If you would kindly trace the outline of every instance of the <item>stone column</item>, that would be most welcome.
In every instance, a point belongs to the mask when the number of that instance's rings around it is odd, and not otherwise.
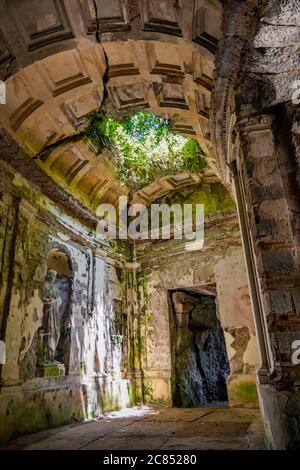
[[[262,358],[263,379],[258,381],[262,411],[265,419],[267,435],[272,446],[278,448],[294,447],[300,444],[300,366],[292,363],[293,351],[293,342],[300,339],[300,294],[299,271],[295,247],[291,214],[287,198],[281,155],[273,126],[274,115],[244,115],[237,125],[240,143],[237,159],[236,186],[239,203],[240,220],[244,219],[245,225],[242,229],[244,244],[248,244],[249,255],[247,260],[248,272],[253,270],[252,291],[256,289],[258,305],[253,305],[256,315],[261,315],[256,324]],[[249,266],[252,257],[253,265]]]

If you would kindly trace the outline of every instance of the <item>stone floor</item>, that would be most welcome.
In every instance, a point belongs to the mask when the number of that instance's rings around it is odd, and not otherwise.
[[[170,408],[160,409],[144,407],[142,408],[135,408],[107,414],[101,418],[83,423],[70,425],[33,434],[20,438],[0,448],[4,449],[49,450],[136,450],[140,449],[149,450],[203,450],[243,449],[247,450],[264,449],[259,411],[254,409],[210,407],[189,409]]]

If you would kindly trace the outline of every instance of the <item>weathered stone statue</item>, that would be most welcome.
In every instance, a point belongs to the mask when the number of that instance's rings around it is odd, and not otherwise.
[[[59,292],[55,284],[57,273],[53,270],[48,270],[46,279],[42,289],[42,297],[44,305],[44,312],[42,329],[44,338],[44,359],[45,363],[58,364],[55,360],[55,353],[59,342],[61,325],[60,326],[61,319],[60,310],[61,300]]]

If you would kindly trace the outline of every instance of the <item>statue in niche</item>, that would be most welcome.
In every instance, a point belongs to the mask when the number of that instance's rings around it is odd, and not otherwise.
[[[71,329],[71,301],[72,281],[70,277],[65,275],[58,276],[55,283],[58,290],[61,300],[60,311],[60,337],[56,355],[58,360],[62,362],[68,371],[70,357]]]
[[[62,302],[60,297],[60,293],[55,284],[57,273],[55,270],[49,269],[47,272],[47,276],[42,288],[42,298],[44,305],[43,316],[42,335],[44,338],[43,344],[44,360],[44,364],[59,364],[59,362],[55,360],[55,356],[61,333],[61,316],[60,307]]]

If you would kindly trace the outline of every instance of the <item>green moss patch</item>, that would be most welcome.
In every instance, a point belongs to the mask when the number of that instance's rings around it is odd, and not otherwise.
[[[247,380],[242,380],[235,383],[232,383],[230,387],[230,394],[234,401],[244,404],[258,404],[258,398],[257,389],[255,381]]]

